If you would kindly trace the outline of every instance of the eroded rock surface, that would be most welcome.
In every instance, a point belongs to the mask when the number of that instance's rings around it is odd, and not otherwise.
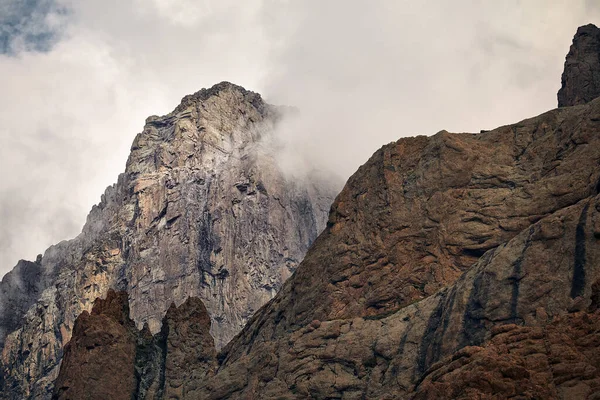
[[[134,363],[136,355],[136,332],[135,325],[129,317],[129,311],[127,293],[109,290],[106,299],[98,299],[95,303],[91,313],[84,311],[76,320],[73,331],[73,338],[65,347],[65,355],[62,365],[63,373],[58,376],[56,383],[56,399],[64,400],[89,399],[102,399],[129,400],[136,387],[134,368]]]
[[[449,398],[458,399],[497,399],[518,397],[524,399],[578,399],[597,398],[600,393],[600,313],[594,312],[579,311],[574,313],[555,317],[546,326],[525,327],[512,324],[498,326],[491,331],[492,338],[482,347],[475,346],[465,347],[450,357],[432,366],[416,390],[415,399]]]
[[[558,106],[561,107],[578,105],[587,103],[600,95],[600,29],[592,24],[588,24],[579,28],[574,36],[572,45],[569,52],[566,57],[561,88],[558,93]]]
[[[331,314],[313,314],[305,320],[302,313],[294,315],[293,310],[305,310],[302,306],[307,296],[317,305],[327,301],[328,292],[320,292],[320,301],[306,295],[301,284],[293,278],[287,282],[280,294],[263,309],[225,350],[217,374],[205,382],[197,393],[198,398],[224,399],[261,398],[281,398],[404,399],[429,390],[427,385],[414,392],[424,377],[432,376],[438,362],[469,346],[486,346],[495,329],[516,324],[544,331],[550,322],[569,318],[569,312],[590,312],[598,306],[598,288],[600,284],[600,196],[592,195],[548,215],[523,230],[507,242],[487,252],[453,284],[424,299],[396,310],[375,314],[364,311],[339,318],[331,306],[327,309]],[[597,392],[594,354],[598,354],[597,327],[592,323],[585,351],[588,358],[577,357],[585,371],[576,368],[569,379],[584,382],[590,395]],[[324,232],[297,271],[300,276],[326,236],[332,241],[335,234],[334,225]],[[556,383],[565,399],[569,384]],[[336,263],[330,259],[322,260],[321,269]],[[535,353],[534,343],[525,341],[526,350]],[[571,360],[566,352],[562,354],[565,369]],[[549,382],[559,380],[560,372],[548,378]],[[560,354],[560,349],[555,349],[545,355]],[[357,303],[363,302],[365,298],[357,297]]]
[[[309,246],[324,227],[334,192],[331,181],[317,175],[297,179],[282,173],[274,157],[277,142],[274,131],[283,111],[264,102],[259,95],[227,82],[186,97],[170,115],[148,118],[143,131],[135,138],[124,174],[120,175],[117,183],[106,190],[99,205],[93,207],[81,234],[75,239],[50,247],[37,265],[35,290],[21,298],[9,275],[0,286],[2,305],[0,318],[6,335],[2,355],[2,396],[14,399],[50,397],[65,344],[70,340],[75,319],[84,311],[90,311],[94,300],[105,296],[109,288],[128,291],[132,318],[139,329],[147,324],[149,336],[160,332],[162,319],[172,303],[179,306],[190,296],[201,298],[213,321],[211,331],[218,349],[229,341],[264,303],[271,299],[301,261]]]
[[[106,299],[97,299],[90,315],[85,310],[76,320],[72,339],[65,348],[65,354],[55,386],[54,400],[103,399],[184,399],[208,375],[212,374],[216,361],[214,341],[209,332],[211,320],[200,298],[190,298],[179,307],[172,305],[165,316],[162,331],[151,337],[146,327],[139,332],[130,318],[127,293],[109,290]]]
[[[454,134],[443,131],[431,137],[406,138],[382,147],[350,179],[332,206],[325,231],[319,236],[292,277],[283,286],[279,293],[253,316],[241,332],[216,356],[206,332],[184,322],[196,315],[179,319],[168,314],[161,331],[153,336],[147,327],[138,334],[135,364],[139,384],[133,398],[159,398],[165,395],[159,388],[185,399],[393,399],[426,398],[450,394],[465,398],[541,397],[594,399],[600,394],[598,371],[600,279],[600,97],[574,107],[563,107],[524,121],[480,134]],[[185,217],[171,217],[166,207],[149,191],[140,193],[136,215],[153,229]],[[137,255],[132,260],[154,272],[153,264],[143,264],[144,256],[162,248],[160,234],[152,236],[154,242],[129,242]],[[132,311],[145,276],[127,275]],[[572,99],[585,99],[589,84],[573,85]],[[152,164],[157,157],[141,154],[137,165]],[[177,379],[163,385],[161,379],[170,370]],[[194,373],[178,369],[186,363],[194,365]],[[240,184],[237,192],[250,194],[248,185]],[[219,248],[214,242],[208,242],[199,248]],[[161,161],[175,155],[159,152]],[[202,262],[215,256],[199,253]],[[219,279],[212,268],[205,276]],[[172,133],[158,130],[157,138]]]

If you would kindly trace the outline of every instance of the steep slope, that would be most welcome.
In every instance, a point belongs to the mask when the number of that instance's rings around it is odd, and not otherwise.
[[[500,398],[517,395],[535,399],[540,393],[556,399],[598,393],[600,376],[596,367],[600,354],[600,194],[600,98],[584,106],[557,109],[529,120],[482,134],[452,134],[444,132],[434,136],[402,139],[379,150],[351,179],[335,201],[326,230],[320,235],[293,276],[286,283],[278,295],[257,313],[237,337],[221,353],[215,370],[210,362],[203,364],[206,374],[189,379],[185,399],[331,398],[362,399],[432,398],[443,392]]]
[[[292,277],[286,281],[279,293],[253,316],[241,332],[219,353],[216,365],[212,357],[196,357],[198,375],[185,377],[177,386],[187,388],[177,396],[189,399],[293,399],[316,398],[341,399],[382,399],[431,398],[442,394],[465,398],[596,398],[600,391],[600,239],[600,97],[585,104],[559,108],[530,119],[480,134],[454,134],[443,131],[431,137],[406,138],[382,147],[350,179],[333,204],[327,224]],[[206,336],[180,335],[179,348],[195,347],[208,348],[212,340]],[[150,354],[147,365],[162,365]],[[132,398],[153,398],[136,392]],[[574,99],[586,97],[574,92]]]
[[[512,324],[502,325],[491,330],[492,339],[483,347],[475,346],[466,347],[450,357],[432,366],[423,380],[416,389],[415,399],[447,398],[460,399],[491,399],[519,397],[529,399],[581,399],[592,398],[600,392],[600,313],[577,312],[556,317],[550,322],[541,326],[525,327]]]
[[[317,176],[295,180],[283,175],[274,158],[273,131],[283,111],[264,102],[259,95],[229,83],[224,82],[185,98],[170,115],[148,118],[144,129],[134,141],[125,173],[119,176],[118,183],[107,189],[100,204],[92,209],[81,234],[75,239],[52,246],[36,264],[35,291],[23,296],[9,288],[11,278],[1,284],[2,302],[0,321],[9,321],[1,327],[7,334],[2,353],[2,395],[8,398],[48,398],[57,375],[64,345],[70,340],[74,322],[78,315],[91,309],[94,299],[105,296],[109,287],[127,291],[132,318],[139,329],[146,323],[151,333],[160,332],[162,319],[171,304],[180,305],[191,295],[202,299],[213,321],[211,331],[218,348],[228,342],[241,328],[255,311],[273,296],[294,270],[317,235],[323,228],[332,198],[331,183]]]
[[[279,292],[220,353],[218,366],[193,380],[194,386],[182,398],[222,399],[317,398],[362,399],[430,398],[450,393],[465,398],[500,398],[519,395],[525,398],[589,398],[600,391],[597,361],[600,357],[600,155],[600,98],[585,105],[560,108],[521,122],[481,134],[453,134],[443,131],[431,137],[405,138],[383,147],[351,177],[332,207],[327,227],[312,246],[300,266]]]
[[[205,383],[196,398],[216,399],[229,398],[368,398],[387,399],[410,398],[416,393],[428,393],[430,382],[441,367],[437,362],[461,349],[452,359],[464,358],[467,346],[483,346],[493,334],[514,329],[514,323],[534,328],[539,333],[529,338],[539,340],[557,330],[553,325],[563,320],[582,318],[569,316],[569,312],[590,311],[597,307],[598,289],[600,282],[600,223],[600,196],[594,196],[550,215],[525,230],[506,244],[488,252],[454,284],[427,298],[391,314],[374,317],[359,316],[343,319],[314,320],[305,326],[288,333],[277,331],[273,335],[271,322],[261,323],[260,314],[233,344],[216,376]],[[588,319],[588,340],[578,344],[587,350],[586,358],[573,354],[572,358],[558,349],[537,349],[535,342],[520,338],[534,361],[536,352],[554,356],[552,375],[544,377],[554,385],[546,388],[555,392],[569,388],[571,383],[587,385],[587,392],[598,389],[598,370],[593,368],[599,356],[600,322],[597,313]],[[513,367],[512,385],[519,370],[512,362],[505,365],[507,372]],[[578,349],[566,340],[562,350]],[[277,308],[277,297],[267,308]],[[580,260],[582,242],[585,263]],[[520,349],[500,347],[505,352]],[[585,271],[583,280],[580,268]]]
[[[598,193],[600,174],[600,98],[584,106],[558,109],[519,123],[482,134],[450,134],[445,131],[431,137],[407,138],[383,147],[350,180],[333,205],[328,226],[309,251],[298,270],[277,295],[226,348],[217,375],[203,386],[200,398],[306,398],[408,398],[425,372],[436,362],[466,346],[483,344],[496,324],[516,323],[535,326],[544,323],[538,315],[560,316],[574,309],[586,309],[592,300],[594,286],[600,277]],[[468,269],[458,281],[459,273]]]

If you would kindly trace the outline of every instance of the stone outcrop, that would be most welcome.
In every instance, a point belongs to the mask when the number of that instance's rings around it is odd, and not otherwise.
[[[129,311],[127,293],[109,290],[105,300],[99,299],[95,302],[91,314],[85,311],[77,318],[73,331],[73,338],[65,347],[64,359],[62,363],[62,373],[58,377],[56,383],[56,399],[117,399],[129,400],[136,387],[134,369],[136,354],[136,330],[135,325],[129,317]]]
[[[561,88],[558,93],[558,106],[561,107],[578,105],[587,103],[600,95],[600,29],[592,24],[588,24],[579,28],[576,33],[573,39],[573,43],[566,57]]]
[[[36,263],[22,263],[0,284],[0,317],[3,345],[0,399],[49,398],[65,345],[70,339],[75,320],[84,311],[90,311],[94,300],[105,296],[110,287],[128,292],[132,319],[139,330],[146,325],[150,337],[162,330],[161,320],[173,302],[178,307],[190,296],[202,299],[212,319],[211,331],[218,349],[228,342],[263,304],[272,298],[299,263],[310,245],[324,227],[334,192],[332,181],[316,174],[304,178],[285,175],[274,158],[277,148],[276,126],[286,110],[265,103],[259,95],[226,82],[185,97],[173,112],[165,116],[148,118],[143,131],[135,138],[124,174],[120,175],[117,183],[107,189],[100,203],[92,209],[81,234],[77,238],[51,246]],[[154,344],[149,342],[147,351],[154,352]]]
[[[97,299],[90,315],[85,310],[76,320],[73,332],[73,338],[65,347],[65,356],[56,382],[54,400],[99,399],[117,399],[129,400],[133,398],[156,399],[164,398],[173,399],[185,398],[212,370],[216,364],[216,352],[213,339],[209,332],[211,320],[200,298],[190,298],[179,307],[171,305],[163,321],[163,329],[152,337],[147,327],[139,332],[130,318],[127,293],[109,290],[106,299]]]
[[[42,259],[40,255],[35,262],[31,262],[22,260],[9,272],[4,276],[0,285],[0,349],[4,344],[4,340],[7,334],[17,329],[21,325],[21,320],[26,312],[35,302],[43,289],[40,279],[42,274],[41,261]]]

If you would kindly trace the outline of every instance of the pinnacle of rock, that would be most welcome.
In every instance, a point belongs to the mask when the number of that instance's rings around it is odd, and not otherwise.
[[[589,24],[584,26],[579,27],[573,39],[573,42],[567,55],[561,81],[561,88],[558,93],[558,107],[564,107],[578,105],[587,103],[600,95],[600,29],[593,24]]]

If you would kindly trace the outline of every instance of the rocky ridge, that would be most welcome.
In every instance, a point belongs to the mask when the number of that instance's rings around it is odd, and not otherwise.
[[[21,262],[0,284],[0,340],[3,344],[0,379],[0,398],[18,399],[31,398],[50,398],[65,346],[70,340],[76,318],[84,311],[90,311],[95,298],[104,297],[110,288],[127,291],[129,299],[130,315],[138,329],[146,327],[150,336],[162,330],[161,322],[171,304],[181,305],[191,296],[202,299],[212,319],[211,331],[218,349],[228,342],[244,325],[256,310],[275,295],[282,284],[292,273],[317,235],[324,227],[333,195],[331,182],[319,176],[295,179],[282,173],[274,157],[273,133],[285,110],[265,103],[259,95],[226,82],[185,97],[173,112],[165,116],[148,118],[143,131],[135,137],[124,175],[120,175],[117,183],[106,190],[100,203],[91,210],[82,232],[77,238],[52,246],[34,263]]]
[[[524,121],[479,134],[455,134],[444,131],[430,137],[405,138],[380,148],[349,180],[334,202],[325,231],[319,236],[292,277],[283,286],[277,296],[256,313],[240,333],[218,355],[218,364],[208,370],[182,398],[197,399],[293,399],[316,398],[341,399],[393,399],[453,397],[467,399],[533,398],[594,399],[600,395],[600,149],[600,97],[581,105],[562,107]]]

